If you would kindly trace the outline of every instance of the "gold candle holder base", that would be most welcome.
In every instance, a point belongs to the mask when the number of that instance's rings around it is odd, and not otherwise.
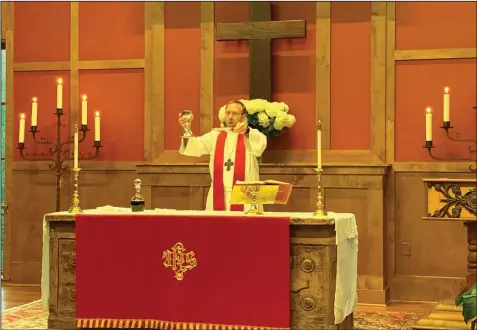
[[[317,217],[327,216],[327,213],[325,209],[324,201],[324,197],[322,191],[322,187],[321,178],[323,170],[322,168],[316,168],[315,170],[317,173],[317,184],[318,190],[316,208],[313,214],[313,216],[319,216]]]
[[[74,214],[83,213],[83,212],[79,205],[80,201],[79,199],[78,186],[78,179],[80,168],[74,168],[70,170],[73,172],[74,176],[74,188],[72,201],[72,205],[69,210],[68,212],[72,214]]]

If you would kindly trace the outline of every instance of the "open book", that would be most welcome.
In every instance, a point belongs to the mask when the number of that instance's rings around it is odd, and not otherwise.
[[[289,198],[291,193],[292,188],[292,184],[275,180],[255,181],[238,181],[234,184],[238,188],[234,188],[232,194],[232,199],[235,201],[233,202],[238,204],[245,203],[248,197],[245,192],[248,186],[262,186],[258,193],[257,199],[257,203],[262,204],[287,204]]]
[[[288,183],[275,180],[256,181],[241,181],[237,180],[235,184],[236,185],[291,185]]]

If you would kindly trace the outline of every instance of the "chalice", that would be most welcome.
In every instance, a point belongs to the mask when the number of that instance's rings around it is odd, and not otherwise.
[[[183,124],[184,132],[182,136],[184,138],[189,138],[194,136],[191,130],[191,122],[193,118],[193,112],[190,110],[182,110],[180,113],[180,117],[186,119],[186,122]]]

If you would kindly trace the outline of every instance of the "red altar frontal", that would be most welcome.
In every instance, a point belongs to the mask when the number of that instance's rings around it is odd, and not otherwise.
[[[150,328],[171,329],[247,329],[252,328],[275,329],[290,329],[290,219],[286,217],[211,216],[139,214],[116,214],[112,215],[82,214],[75,217],[76,250],[76,315],[75,326],[83,328]]]

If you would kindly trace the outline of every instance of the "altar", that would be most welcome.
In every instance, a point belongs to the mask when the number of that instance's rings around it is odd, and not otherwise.
[[[104,290],[96,283],[88,298],[83,285],[77,293],[80,279],[84,285],[86,274],[93,282],[94,274],[93,264],[85,266],[92,257],[83,257],[81,273],[77,273],[77,237],[80,223],[97,223],[106,216],[119,222],[127,219],[139,219],[147,215],[150,223],[163,222],[172,217],[177,220],[168,224],[169,231],[172,223],[179,223],[182,218],[202,219],[213,216],[223,224],[230,222],[253,224],[269,217],[286,221],[288,240],[281,240],[285,247],[276,253],[285,253],[288,260],[282,264],[290,271],[283,274],[266,274],[266,269],[262,270],[263,278],[273,282],[275,276],[290,281],[284,295],[279,296],[289,313],[284,313],[285,327],[271,325],[268,329],[353,329],[353,310],[356,303],[358,233],[354,214],[330,213],[325,217],[315,217],[310,213],[278,213],[268,212],[263,216],[246,216],[238,212],[215,212],[199,211],[151,210],[137,214],[126,209],[106,207],[86,211],[78,216],[64,212],[45,214],[43,234],[42,289],[42,305],[49,310],[48,327],[57,329],[114,327],[131,328],[204,329],[225,329],[238,327],[255,328],[254,324],[228,324],[223,321],[211,321],[214,317],[213,313],[207,316],[201,314],[195,318],[209,317],[207,323],[191,323],[196,321],[185,320],[188,315],[179,316],[165,307],[159,319],[143,315],[109,321],[101,317],[101,302],[91,316],[85,317],[85,308],[98,294],[98,301],[107,301],[108,297],[99,297],[109,288],[114,288],[114,284],[104,282]],[[266,281],[262,281],[263,290],[255,285],[254,290],[241,295],[265,314],[273,309],[277,303],[272,296],[278,292],[279,288],[267,291]],[[166,284],[158,289],[158,299],[169,300],[176,285]],[[122,299],[126,300],[135,283],[121,283]],[[227,305],[231,306],[241,299],[239,290],[224,303],[223,315]],[[142,279],[150,288],[157,287],[157,276],[152,275]],[[206,269],[203,249],[195,264]],[[128,259],[124,258],[121,271],[126,274],[134,269],[128,269]],[[189,273],[175,274],[177,284],[177,276],[191,278],[196,275],[192,269]],[[113,226],[107,235],[120,236]],[[98,251],[100,239],[96,239],[93,244]],[[82,251],[90,241],[81,241]],[[255,238],[267,243],[267,236]],[[159,301],[154,303],[156,309],[162,309]],[[141,254],[146,253],[142,247],[136,247]],[[159,255],[155,264],[163,264]],[[207,306],[208,300],[205,296],[202,303]],[[194,254],[187,257],[194,263]],[[77,310],[82,303],[82,311]],[[252,245],[255,239],[249,238]],[[245,310],[246,304],[240,303]],[[136,313],[128,310],[129,315]],[[200,231],[200,226],[193,230]],[[180,293],[187,299],[187,294]],[[233,233],[229,240],[233,241]]]

